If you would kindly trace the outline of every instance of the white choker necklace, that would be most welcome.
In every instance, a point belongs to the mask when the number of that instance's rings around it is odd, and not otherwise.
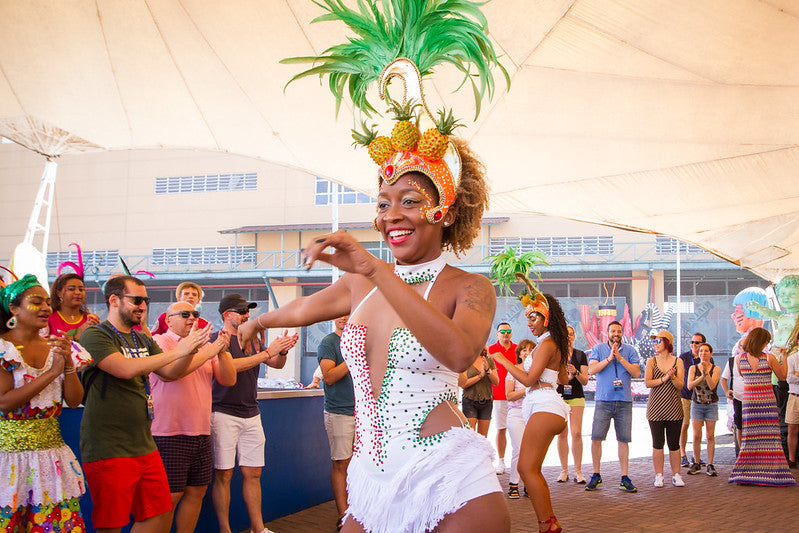
[[[395,274],[401,278],[405,282],[409,284],[417,284],[434,280],[447,264],[443,256],[441,254],[439,257],[431,261],[419,264],[409,265],[403,265],[395,264],[394,270]]]

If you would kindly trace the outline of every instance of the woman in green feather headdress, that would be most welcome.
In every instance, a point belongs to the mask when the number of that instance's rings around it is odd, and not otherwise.
[[[495,90],[490,68],[500,68],[476,2],[462,0],[356,0],[353,10],[337,0],[315,2],[327,12],[316,21],[344,21],[355,34],[344,44],[331,47],[320,57],[287,59],[314,64],[294,79],[315,74],[326,77],[338,104],[347,95],[364,116],[377,112],[366,98],[367,87],[376,81],[380,97],[387,101],[397,121],[390,135],[379,136],[368,124],[356,137],[379,167],[377,213],[374,224],[397,260],[393,265],[376,258],[344,231],[318,237],[304,249],[308,268],[319,259],[347,272],[329,288],[254,318],[239,328],[239,338],[245,340],[266,327],[292,327],[351,315],[341,335],[341,352],[355,385],[355,448],[347,471],[347,508],[341,508],[343,530],[393,533],[430,531],[497,532],[509,531],[509,513],[492,465],[493,450],[485,438],[470,430],[457,405],[457,374],[469,368],[483,348],[490,331],[496,303],[494,289],[485,277],[448,266],[442,252],[446,249],[459,253],[469,248],[478,233],[487,198],[484,167],[463,141],[449,138],[457,124],[451,112],[440,111],[435,121],[425,103],[422,80],[441,62],[456,65],[472,85],[477,101]],[[387,94],[390,81],[402,81],[403,92],[394,100]]]

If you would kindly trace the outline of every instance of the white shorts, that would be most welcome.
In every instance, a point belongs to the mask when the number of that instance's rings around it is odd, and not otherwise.
[[[545,412],[552,413],[567,419],[571,409],[557,392],[556,390],[550,387],[546,387],[538,389],[530,390],[526,393],[523,402],[523,419],[527,422],[532,414],[538,412]]]
[[[211,423],[211,435],[213,443],[214,457],[214,468],[218,470],[228,470],[235,467],[237,455],[239,466],[252,467],[263,467],[265,463],[265,436],[260,415],[249,418],[242,418],[219,412],[212,412]]]
[[[507,428],[507,424],[508,404],[507,400],[494,400],[493,403],[492,418],[494,426],[498,430],[503,430]]]

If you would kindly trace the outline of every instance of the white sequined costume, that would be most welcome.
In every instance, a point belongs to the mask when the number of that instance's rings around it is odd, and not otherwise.
[[[457,402],[457,374],[443,366],[426,351],[405,326],[376,287],[361,302],[352,313],[341,337],[341,351],[351,373],[355,387],[356,434],[354,452],[348,471],[348,516],[357,519],[368,532],[379,533],[419,532],[433,529],[445,515],[452,513],[474,498],[501,490],[492,466],[493,450],[485,438],[464,426],[421,438],[420,430],[428,414],[443,401]],[[429,263],[396,269],[397,274],[420,291],[426,299],[438,274],[447,263],[440,257]],[[387,338],[387,363],[377,399],[374,394],[366,350],[384,347]],[[381,323],[368,327],[362,323],[366,318],[377,314],[381,317]]]

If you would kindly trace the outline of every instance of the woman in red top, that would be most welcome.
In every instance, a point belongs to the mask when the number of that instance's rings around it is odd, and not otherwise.
[[[48,320],[50,335],[66,336],[74,340],[78,340],[85,329],[89,327],[100,323],[99,317],[89,312],[85,299],[85,286],[82,278],[77,273],[68,273],[58,276],[51,286],[50,295],[53,311]]]

